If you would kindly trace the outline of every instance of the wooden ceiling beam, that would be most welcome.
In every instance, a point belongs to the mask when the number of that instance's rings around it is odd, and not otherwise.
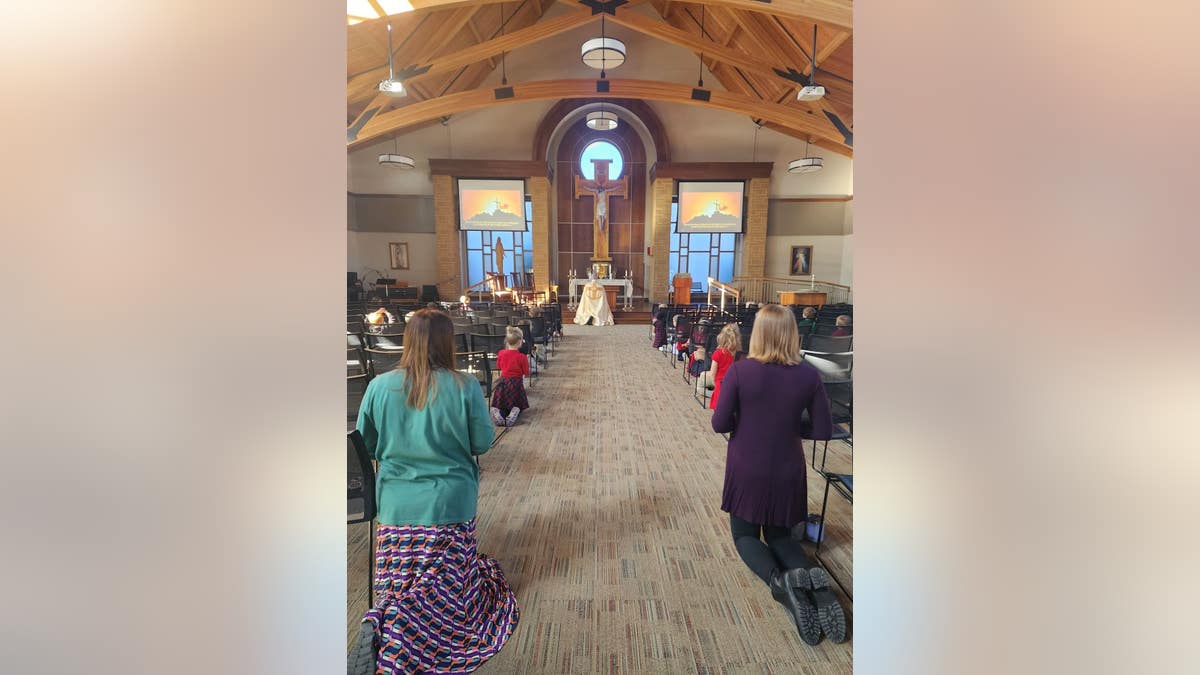
[[[470,90],[415,103],[374,115],[348,142],[349,149],[354,149],[383,136],[438,118],[511,103],[569,98],[628,98],[694,105],[741,114],[771,122],[800,134],[823,138],[834,144],[841,144],[841,134],[830,134],[828,126],[813,120],[815,116],[798,114],[796,109],[725,91],[705,90],[709,101],[693,99],[695,89],[687,84],[639,80],[609,79],[609,92],[597,92],[595,79],[561,79],[512,84],[512,97],[497,99],[492,88]],[[852,156],[852,149],[842,145],[840,152]]]
[[[818,50],[815,61],[818,66],[822,63],[841,47],[850,36],[849,32],[843,31],[838,33],[830,40]],[[806,76],[810,74],[812,67],[811,62],[803,68],[802,73]]]
[[[784,127],[771,122],[764,122],[763,127],[784,135],[795,138],[799,140],[810,141],[812,145],[826,149],[842,155],[851,157],[853,156],[845,151],[845,146],[839,143],[835,143],[823,138],[796,132],[795,130]]]
[[[762,13],[813,21],[844,30],[853,30],[853,0],[773,0],[766,2],[759,0],[688,0],[693,4],[739,8]],[[493,4],[505,0],[409,0],[414,11],[429,11],[449,8],[469,4]]]
[[[432,28],[418,31],[420,40],[405,49],[406,57],[397,50],[396,69],[402,69],[412,66],[436,65],[432,72],[422,73],[422,77],[439,73],[443,74],[457,70],[495,54],[510,50],[522,40],[536,41],[559,33],[591,20],[590,16],[582,12],[537,24],[540,9],[538,5],[528,27],[436,59],[432,58],[444,45],[466,25],[470,25],[470,16],[478,11],[480,7],[466,7],[458,9],[456,14],[449,14]],[[385,64],[354,76],[347,82],[347,101],[352,104],[367,97],[388,72]],[[406,85],[416,77],[404,79]],[[429,17],[436,21],[441,17]],[[482,51],[484,55],[476,57]]]
[[[409,79],[418,80],[453,71],[518,48],[524,47],[599,20],[586,12],[576,12],[553,19],[538,21],[527,27],[494,38],[452,53],[432,59],[427,63],[420,63],[415,67],[427,69]]]
[[[611,21],[627,28],[713,58],[726,64],[764,75],[782,82],[787,86],[798,86],[795,82],[777,72],[799,64],[786,61],[774,65],[736,49],[723,46],[719,43],[677,27],[664,21],[658,21],[636,13],[624,14],[618,13]]]
[[[764,23],[761,18],[738,10],[729,11],[736,25],[746,32],[756,44],[762,45],[774,58],[785,59],[789,63],[803,58],[806,61],[801,73],[806,76],[811,72],[811,61],[804,52],[791,42],[791,37],[785,34],[785,29],[772,23]],[[815,111],[828,122],[825,112],[832,114],[849,127],[852,119],[843,111],[826,99],[820,99],[816,101],[804,102],[795,106]],[[786,81],[788,86],[784,101],[793,97],[801,85],[785,78],[779,78]],[[841,32],[841,40],[825,53],[827,57],[851,35],[847,32]],[[824,57],[820,57],[817,62],[819,66]],[[831,126],[837,127],[830,121]]]

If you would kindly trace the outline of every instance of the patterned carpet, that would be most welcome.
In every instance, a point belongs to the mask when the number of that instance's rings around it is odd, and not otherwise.
[[[479,549],[499,560],[519,599],[522,620],[507,646],[478,673],[851,673],[852,642],[807,646],[760,580],[741,563],[729,535],[727,515],[719,510],[726,441],[711,431],[709,410],[702,408],[667,357],[649,347],[648,326],[569,327],[550,364],[528,389],[532,408],[483,456],[478,521]],[[831,493],[828,536],[821,555],[827,567],[851,591],[851,506]],[[348,636],[355,632],[366,605],[366,525],[351,526],[348,539]],[[838,442],[830,443],[829,470],[850,472],[849,448]],[[825,481],[809,476],[810,511],[819,511]],[[852,604],[838,592],[851,620]]]

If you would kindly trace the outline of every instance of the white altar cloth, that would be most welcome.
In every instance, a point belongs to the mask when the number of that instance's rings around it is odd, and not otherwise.
[[[608,304],[604,286],[596,281],[590,281],[583,287],[578,306],[575,312],[574,323],[578,325],[586,325],[589,319],[593,319],[593,325],[600,326],[613,325],[614,321],[613,316]]]

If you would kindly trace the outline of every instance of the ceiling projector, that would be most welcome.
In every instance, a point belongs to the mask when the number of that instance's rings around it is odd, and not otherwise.
[[[378,160],[380,165],[406,170],[414,168],[415,162],[413,158],[407,156],[396,154],[380,154]]]
[[[825,89],[823,86],[810,84],[805,86],[800,89],[797,95],[797,100],[802,101],[812,101],[820,99],[825,95]]]

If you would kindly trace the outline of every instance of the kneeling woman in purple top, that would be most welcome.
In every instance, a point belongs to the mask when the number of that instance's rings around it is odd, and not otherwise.
[[[756,314],[747,357],[728,367],[711,424],[715,432],[730,433],[721,509],[730,514],[731,532],[737,549],[745,564],[767,584],[775,600],[787,608],[804,642],[818,644],[822,631],[835,643],[846,640],[846,624],[843,610],[830,589],[826,572],[811,562],[791,535],[791,528],[807,519],[807,474],[801,438],[829,439],[833,430],[829,402],[817,369],[801,361],[797,324],[791,312],[779,305],[766,305]]]

